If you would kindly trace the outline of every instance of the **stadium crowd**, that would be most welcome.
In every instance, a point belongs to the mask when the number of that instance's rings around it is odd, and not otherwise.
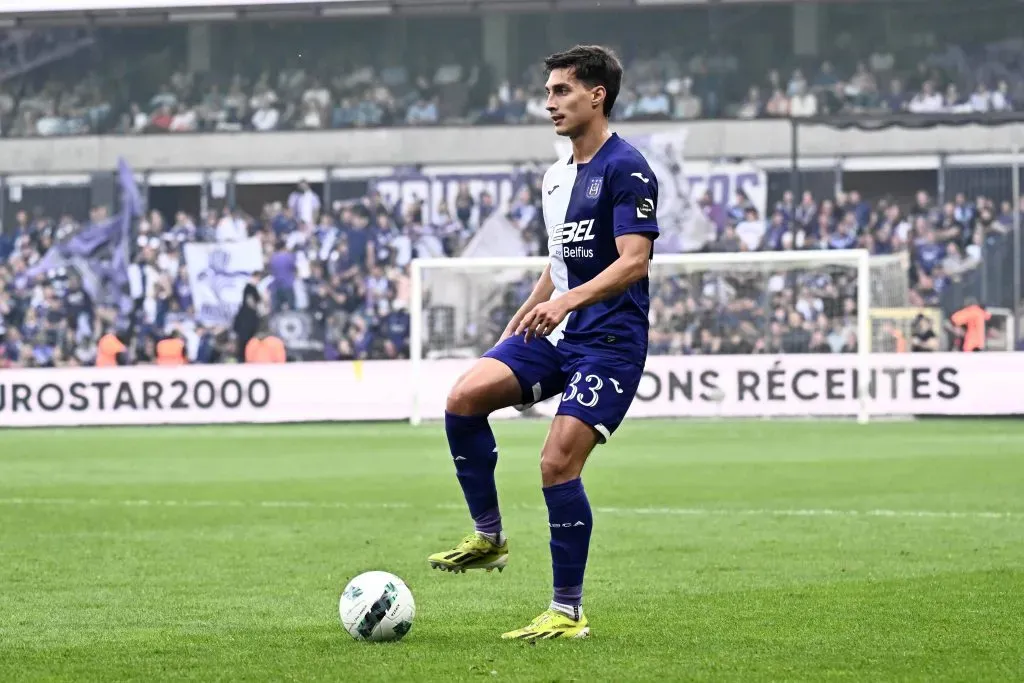
[[[465,209],[490,203],[463,190],[454,212],[439,206],[440,222],[428,220],[423,204],[391,204],[378,193],[326,207],[305,183],[281,201],[269,203],[255,217],[230,208],[195,218],[182,212],[168,218],[153,210],[138,222],[133,277],[139,283],[138,322],[130,354],[133,363],[152,362],[158,341],[173,333],[184,340],[190,362],[231,362],[241,359],[238,326],[206,326],[197,323],[183,247],[189,241],[224,242],[260,237],[265,267],[250,280],[255,315],[263,322],[245,334],[270,332],[275,316],[298,310],[310,316],[316,353],[301,357],[334,360],[408,357],[409,347],[410,260],[416,256],[440,258],[457,255],[488,214]],[[785,195],[764,219],[742,194],[725,207],[714,207],[706,195],[701,203],[708,216],[721,216],[716,238],[704,247],[709,251],[843,249],[864,246],[874,254],[904,254],[914,306],[936,306],[943,288],[979,265],[987,247],[998,249],[1012,221],[1012,205],[977,196],[972,202],[962,195],[940,207],[923,190],[908,208],[881,200],[873,205],[852,190],[830,198]],[[852,273],[819,269],[754,275],[705,273],[652,280],[651,353],[841,352],[855,349],[856,288]],[[97,340],[116,326],[117,308],[95,305],[73,268],[60,268],[33,282],[24,273],[54,244],[82,228],[73,216],[31,217],[24,210],[16,216],[16,226],[0,238],[0,366],[77,366],[95,362]],[[530,176],[506,210],[510,223],[532,242],[534,253],[547,254],[540,207],[540,177]],[[522,297],[509,296],[488,314],[499,330]],[[106,212],[97,208],[88,220],[103,221]]]
[[[425,50],[422,58],[397,59],[387,50],[344,49],[333,36],[297,25],[289,30],[279,27],[248,37],[264,53],[262,59],[237,59],[245,47],[239,46],[208,70],[187,70],[185,57],[167,48],[154,54],[149,39],[133,59],[131,36],[119,33],[98,37],[96,46],[61,51],[59,42],[48,49],[66,59],[37,60],[20,85],[0,92],[0,127],[9,136],[48,136],[93,133],[139,134],[332,129],[439,124],[521,124],[548,120],[543,97],[544,73],[537,63],[500,80],[472,49]],[[642,44],[619,45],[629,75],[614,114],[616,120],[684,120],[710,118],[806,117],[842,113],[972,114],[1018,110],[1024,101],[1024,39],[1014,36],[996,37],[978,46],[909,49],[906,45],[868,49],[852,38],[850,49],[834,49],[835,57],[812,60],[783,57],[759,73],[753,65],[765,63],[718,52],[708,45],[682,47],[678,37],[662,36],[634,17],[636,34],[646,36]],[[81,58],[81,49],[93,49],[93,58]],[[81,40],[76,34],[64,37],[64,41]]]
[[[186,27],[108,27],[94,30],[22,29],[0,33],[0,132],[5,137],[336,129],[412,125],[515,125],[545,120],[542,71],[535,58],[549,51],[547,31],[525,31],[507,78],[494,76],[473,17],[423,18],[418,30],[370,22],[241,22],[206,26],[208,54],[195,60]],[[153,360],[157,341],[173,333],[183,338],[191,362],[225,362],[245,357],[239,338],[280,330],[289,317],[313,344],[288,348],[290,357],[337,359],[407,356],[411,258],[457,256],[492,210],[504,211],[532,254],[547,254],[538,176],[527,176],[507,207],[463,189],[451,207],[394,204],[378,194],[326,206],[308,185],[249,214],[237,207],[196,215],[150,212],[135,225],[131,279],[135,298],[130,355],[133,363]],[[921,32],[894,35],[874,13],[844,14],[841,2],[821,9],[838,19],[815,57],[799,57],[794,50],[743,39],[751,30],[794,29],[791,14],[765,6],[693,14],[694,22],[667,22],[660,10],[574,14],[588,40],[615,45],[629,75],[615,109],[614,120],[798,117],[843,113],[978,114],[1024,107],[1024,40],[996,22],[972,22],[945,6],[922,12],[907,8]],[[854,190],[833,196],[787,194],[764,215],[742,194],[717,207],[706,195],[699,204],[717,228],[705,251],[778,251],[867,247],[874,255],[897,254],[905,258],[911,305],[937,307],[945,294],[1005,244],[1014,211],[1024,211],[1001,198],[956,196],[941,207],[927,191],[910,202],[864,197]],[[683,276],[652,280],[651,342],[654,353],[722,353],[752,351],[838,351],[854,349],[855,286],[849,273],[819,271],[784,276]],[[57,268],[32,282],[24,274],[55,244],[106,217],[102,208],[87,216],[20,212],[0,237],[0,366],[53,366],[94,363],[99,338],[123,323],[125,311],[95,302],[75,268]],[[191,242],[228,242],[258,236],[265,264],[246,289],[246,324],[198,325],[183,246]],[[511,295],[486,314],[499,329],[521,297]],[[949,32],[950,17],[962,17],[958,30]],[[537,27],[551,24],[549,15],[537,15]],[[730,30],[713,27],[723,17]]]

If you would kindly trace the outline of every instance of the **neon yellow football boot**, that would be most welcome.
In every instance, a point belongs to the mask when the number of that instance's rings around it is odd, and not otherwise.
[[[505,633],[500,638],[507,640],[520,640],[531,642],[542,640],[567,639],[580,639],[589,637],[590,631],[586,617],[581,612],[579,620],[575,620],[556,610],[548,609],[535,619],[526,627]]]
[[[475,533],[466,537],[453,549],[433,554],[428,557],[428,561],[431,567],[445,571],[456,573],[463,573],[469,569],[483,569],[490,572],[496,569],[501,572],[507,564],[508,558],[508,538],[504,539],[500,546],[487,538]]]

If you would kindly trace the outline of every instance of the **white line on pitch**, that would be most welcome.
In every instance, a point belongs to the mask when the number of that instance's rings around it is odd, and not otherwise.
[[[868,510],[853,510],[818,508],[810,509],[681,508],[673,507],[644,507],[632,508],[599,506],[594,508],[595,513],[615,515],[696,516],[805,517],[981,519],[1024,520],[1024,512],[1006,511],[939,511],[874,509]],[[440,510],[465,510],[465,504],[450,503],[427,506],[416,506],[408,503],[320,501],[280,501],[117,499],[90,498],[86,499],[68,498],[0,498],[0,505],[17,506],[105,506],[138,507],[227,508],[356,509],[409,509],[425,507]],[[543,506],[512,505],[511,509],[546,511]]]

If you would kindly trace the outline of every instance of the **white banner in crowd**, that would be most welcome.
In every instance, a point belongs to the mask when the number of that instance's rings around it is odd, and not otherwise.
[[[211,325],[230,325],[241,303],[245,286],[251,273],[263,268],[263,254],[259,238],[254,237],[244,241],[219,243],[188,243],[183,247],[195,309],[198,322]]]
[[[142,366],[119,368],[16,369],[0,372],[0,427],[238,423],[272,423],[409,419],[413,397],[409,361],[354,362],[166,367]],[[858,408],[855,356],[824,355],[651,357],[637,396],[630,409],[629,417],[734,417],[853,416]],[[1024,353],[940,354],[877,354],[871,358],[872,412],[878,415],[991,415],[1024,414],[1024,394],[1019,386],[1024,375]],[[442,419],[447,389],[473,360],[423,361],[421,378],[421,408],[426,419]],[[555,413],[558,397],[538,407],[542,415]],[[519,413],[509,408],[498,417],[519,417]]]

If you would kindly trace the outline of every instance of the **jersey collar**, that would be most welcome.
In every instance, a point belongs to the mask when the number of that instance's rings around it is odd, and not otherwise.
[[[576,165],[581,167],[595,162],[604,154],[606,150],[612,146],[613,141],[617,142],[619,138],[617,132],[613,132],[597,151],[590,161]],[[567,165],[574,165],[574,160],[572,155],[570,155]]]

